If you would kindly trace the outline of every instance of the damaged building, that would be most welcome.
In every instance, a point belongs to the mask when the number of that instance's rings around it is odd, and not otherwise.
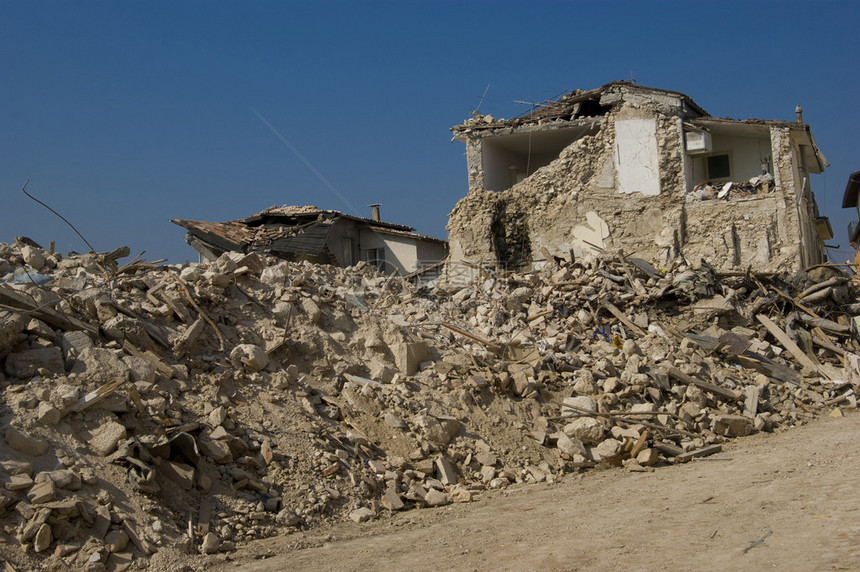
[[[521,268],[550,255],[568,258],[588,251],[615,249],[665,265],[680,256],[695,264],[703,260],[720,270],[792,271],[826,261],[824,241],[833,237],[828,219],[819,215],[809,178],[828,166],[798,108],[796,122],[754,119],[740,120],[712,117],[685,94],[618,81],[590,91],[577,90],[509,121],[479,114],[452,128],[455,139],[466,143],[469,192],[453,209],[448,224],[451,259]]]
[[[223,252],[265,253],[289,260],[306,260],[317,263],[346,267],[364,261],[387,273],[407,274],[435,264],[447,256],[447,242],[433,237],[416,234],[413,227],[381,221],[379,205],[372,205],[374,218],[359,217],[332,210],[323,210],[313,206],[274,206],[246,218],[224,222],[213,222],[175,219],[170,221],[188,230],[185,241],[198,252],[201,261],[215,261]]]

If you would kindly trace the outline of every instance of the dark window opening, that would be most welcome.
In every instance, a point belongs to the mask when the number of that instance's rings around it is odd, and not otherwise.
[[[706,160],[707,170],[707,179],[716,179],[731,178],[731,164],[729,154],[709,155]]]

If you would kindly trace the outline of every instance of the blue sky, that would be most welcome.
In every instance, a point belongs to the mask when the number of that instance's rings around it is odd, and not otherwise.
[[[798,103],[831,167],[812,181],[821,209],[832,221],[840,262],[850,256],[845,227],[855,214],[840,205],[849,173],[860,168],[860,41],[856,32],[860,11],[859,1],[629,2],[464,1],[330,2],[208,1],[0,2],[0,187],[3,193],[0,242],[25,234],[44,245],[54,239],[60,252],[88,249],[61,221],[21,193],[22,186],[67,217],[100,252],[126,244],[149,259],[196,260],[196,253],[184,243],[184,230],[168,222],[172,218],[221,221],[243,217],[277,204],[307,204],[367,216],[370,203],[381,202],[383,219],[413,226],[421,233],[444,237],[448,213],[467,190],[464,144],[451,141],[450,127],[463,121],[480,102],[482,112],[508,118],[529,109],[515,101],[542,101],[573,90],[634,78],[639,84],[685,92],[712,115],[792,120]]]

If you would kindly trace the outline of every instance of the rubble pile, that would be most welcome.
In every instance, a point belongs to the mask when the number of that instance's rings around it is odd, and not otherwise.
[[[727,439],[803,423],[819,414],[840,414],[840,406],[856,407],[859,306],[851,278],[834,266],[821,266],[792,277],[746,273],[719,275],[706,266],[657,270],[645,261],[610,252],[580,260],[546,259],[541,270],[500,275],[485,270],[470,283],[417,286],[363,264],[344,269],[235,253],[223,254],[214,264],[154,265],[135,260],[119,267],[114,257],[95,254],[59,256],[27,240],[0,248],[0,352],[3,428],[0,503],[0,554],[11,566],[29,569],[48,564],[95,570],[146,566],[146,559],[161,550],[208,554],[232,550],[236,544],[344,519],[362,522],[395,511],[466,502],[514,483],[552,482],[584,468],[622,466],[639,472],[715,453]]]
[[[730,198],[732,194],[742,197],[753,195],[769,194],[774,192],[774,179],[772,175],[768,173],[755,176],[746,181],[734,182],[730,181],[718,186],[713,184],[709,181],[704,181],[694,187],[693,191],[686,196],[687,200],[699,200],[726,199]]]

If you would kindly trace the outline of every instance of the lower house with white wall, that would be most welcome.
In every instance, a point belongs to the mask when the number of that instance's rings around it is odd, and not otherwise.
[[[170,221],[188,230],[185,241],[198,252],[201,261],[211,261],[228,251],[264,253],[291,260],[302,260],[345,267],[364,261],[379,268],[384,273],[410,274],[435,264],[447,256],[447,241],[415,233],[414,228],[380,220],[379,205],[373,205],[373,218],[359,217],[332,210],[325,210],[312,206],[274,206],[246,218],[224,222],[214,222],[174,219]]]

